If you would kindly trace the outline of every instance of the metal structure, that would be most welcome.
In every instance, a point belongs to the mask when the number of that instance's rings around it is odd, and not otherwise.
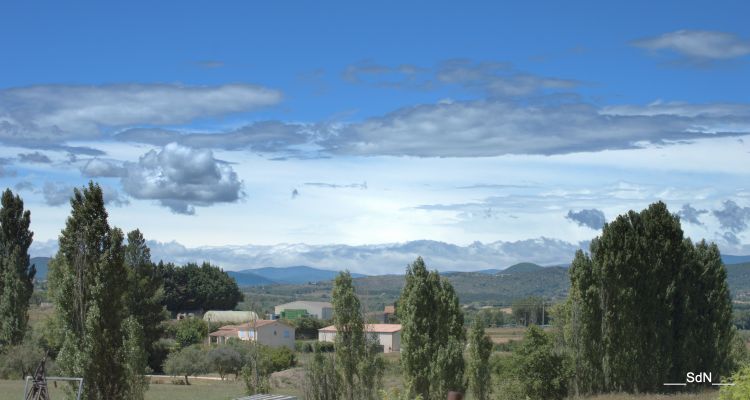
[[[46,377],[46,367],[47,353],[44,357],[37,368],[33,376],[27,376],[25,380],[24,395],[24,400],[50,400],[49,389],[48,391],[47,380],[60,381],[73,381],[78,382],[77,400],[81,400],[83,385],[83,378],[61,377]],[[29,389],[29,384],[31,381],[31,386]]]

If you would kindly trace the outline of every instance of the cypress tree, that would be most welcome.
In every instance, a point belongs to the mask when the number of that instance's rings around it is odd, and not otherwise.
[[[23,339],[28,323],[28,311],[29,303],[33,290],[33,280],[36,273],[35,267],[31,265],[28,251],[33,239],[33,233],[29,230],[30,220],[30,212],[24,209],[23,201],[19,196],[15,195],[7,188],[2,195],[0,214],[0,347],[19,344]]]
[[[428,272],[423,259],[420,257],[407,268],[405,284],[399,302],[399,317],[402,323],[402,331],[401,342],[402,346],[401,359],[405,377],[405,382],[411,396],[421,395],[424,399],[445,398],[448,391],[463,391],[465,386],[464,373],[463,347],[465,342],[465,333],[463,329],[464,317],[459,305],[458,298],[452,286],[448,281],[441,278],[437,272]]]
[[[63,344],[57,359],[57,364],[63,375],[84,377],[84,398],[91,400],[122,398],[132,398],[128,360],[140,358],[131,355],[126,347],[128,329],[124,322],[127,317],[125,298],[128,283],[124,259],[123,235],[121,231],[108,225],[102,191],[99,185],[90,182],[87,188],[75,189],[71,201],[71,213],[59,238],[59,250],[50,264],[50,290],[61,327],[60,340]]]

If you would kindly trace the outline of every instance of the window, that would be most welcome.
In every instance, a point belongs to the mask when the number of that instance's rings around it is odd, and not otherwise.
[[[283,336],[284,338],[288,338],[290,337],[289,332],[288,330],[284,330],[284,334]]]

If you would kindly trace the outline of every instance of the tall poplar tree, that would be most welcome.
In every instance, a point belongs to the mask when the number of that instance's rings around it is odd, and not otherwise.
[[[335,339],[335,362],[336,370],[341,378],[340,382],[342,386],[340,393],[345,400],[375,399],[381,382],[384,366],[383,361],[374,349],[375,344],[365,331],[365,324],[360,301],[355,292],[350,272],[342,272],[335,278],[332,294],[332,300],[334,319],[337,333]]]
[[[433,399],[445,398],[448,391],[463,391],[465,387],[463,349],[465,341],[464,318],[458,302],[458,298],[451,284],[435,271],[429,273],[422,258],[418,257],[407,269],[405,283],[399,302],[398,316],[402,323],[401,347],[401,359],[407,387],[411,396],[421,395],[425,399]]]
[[[161,323],[166,317],[166,310],[163,304],[164,294],[163,279],[155,264],[151,260],[150,250],[142,233],[138,229],[128,233],[127,237],[128,241],[124,251],[124,259],[128,275],[127,310],[141,328],[142,332],[144,349],[147,355],[150,367],[154,370],[160,368],[162,360],[154,353],[154,345],[159,339],[163,331]]]
[[[475,318],[470,331],[468,340],[469,346],[468,384],[474,399],[479,400],[489,400],[492,388],[491,377],[491,372],[489,362],[493,345],[490,339],[485,333],[483,323],[480,318]]]
[[[34,266],[30,264],[28,251],[33,239],[33,233],[29,230],[30,220],[30,212],[24,209],[24,205],[21,198],[7,189],[2,194],[0,213],[0,347],[19,344],[22,340],[28,324],[28,313],[29,301],[33,291],[33,281],[36,271]]]
[[[61,326],[60,340],[63,344],[57,359],[57,365],[63,375],[84,377],[84,398],[90,400],[125,398],[138,398],[131,390],[131,385],[128,360],[138,359],[125,344],[134,342],[126,335],[130,330],[124,323],[128,315],[125,302],[128,280],[124,260],[123,232],[116,228],[109,228],[101,187],[91,181],[86,188],[74,190],[71,202],[71,213],[59,238],[59,251],[50,263],[50,291]],[[143,375],[141,371],[132,372]]]

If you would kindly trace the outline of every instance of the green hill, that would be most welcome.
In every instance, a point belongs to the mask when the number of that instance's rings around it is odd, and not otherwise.
[[[525,262],[523,263],[519,263],[511,266],[500,272],[506,274],[523,273],[532,272],[536,272],[541,270],[545,268],[537,264]]]

